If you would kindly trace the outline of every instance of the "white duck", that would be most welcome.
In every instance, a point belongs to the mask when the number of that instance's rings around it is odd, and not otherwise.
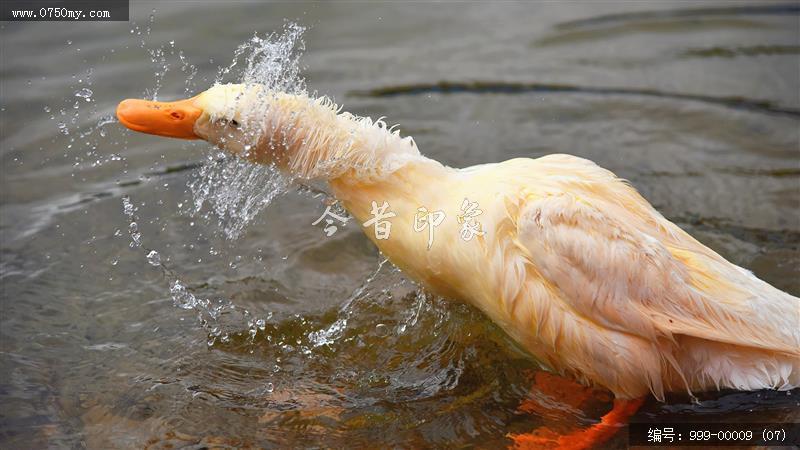
[[[558,372],[610,390],[616,397],[614,408],[595,426],[563,436],[513,435],[516,446],[555,445],[580,448],[603,442],[633,413],[649,393],[662,401],[665,391],[791,389],[800,386],[800,300],[765,283],[746,270],[732,264],[663,217],[630,184],[585,159],[563,154],[455,169],[421,155],[411,138],[402,138],[383,123],[341,112],[328,100],[268,91],[261,86],[217,85],[191,99],[176,102],[122,101],[116,111],[121,122],[130,129],[163,136],[204,140],[256,162],[274,164],[297,179],[327,181],[333,194],[359,222],[372,225],[363,229],[388,259],[411,277],[442,296],[468,302],[481,310],[535,357]],[[379,212],[392,213],[388,238],[369,221]],[[474,228],[465,233],[465,222]]]

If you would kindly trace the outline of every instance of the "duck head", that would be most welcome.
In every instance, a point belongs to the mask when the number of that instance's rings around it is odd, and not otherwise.
[[[134,131],[166,137],[185,139],[203,139],[232,153],[239,154],[256,145],[263,130],[263,122],[256,122],[254,118],[263,117],[269,104],[268,92],[259,85],[225,84],[215,86],[189,99],[165,102],[136,99],[127,99],[119,103],[116,112],[118,118],[123,125]]]

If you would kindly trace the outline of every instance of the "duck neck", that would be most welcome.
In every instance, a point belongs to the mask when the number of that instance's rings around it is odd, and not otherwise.
[[[437,191],[455,171],[435,161],[422,156],[412,138],[399,136],[399,132],[389,129],[383,121],[356,116],[346,112],[338,113],[337,106],[325,98],[314,99],[300,95],[278,94],[268,109],[265,133],[258,147],[260,151],[250,156],[260,160],[268,158],[299,181],[327,180],[333,193],[354,216],[361,220],[369,216],[373,200],[380,205],[385,201],[396,205],[423,201],[413,209],[420,207],[428,196],[426,190]]]
[[[327,180],[333,194],[353,216],[362,222],[373,216],[373,202],[379,206],[386,203],[392,211],[414,211],[421,206],[425,206],[427,201],[437,197],[436,191],[441,192],[442,186],[449,182],[455,170],[445,166],[435,160],[419,155],[415,158],[407,161],[390,172],[384,172],[380,178],[371,177],[367,178],[352,177],[347,174]]]
[[[335,197],[355,219],[355,227],[363,230],[365,234],[393,264],[437,294],[451,298],[459,298],[459,291],[448,282],[451,278],[441,276],[443,270],[447,270],[447,248],[451,247],[453,236],[457,236],[457,230],[452,229],[455,219],[440,223],[438,242],[432,249],[429,245],[429,230],[421,233],[416,220],[421,208],[439,214],[446,210],[448,215],[452,213],[453,198],[460,198],[453,191],[459,191],[460,179],[456,170],[442,165],[434,160],[419,156],[380,179],[367,181],[341,176],[328,181]],[[437,270],[428,270],[434,266]]]
[[[267,114],[266,132],[258,147],[264,150],[262,155],[255,154],[256,158],[266,155],[294,177],[303,181],[314,180],[348,180],[357,184],[367,184],[379,182],[409,163],[427,161],[419,152],[411,137],[402,138],[397,131],[389,130],[382,120],[373,121],[369,118],[355,116],[349,113],[338,113],[336,105],[326,98],[313,99],[302,95],[281,94],[276,97]]]

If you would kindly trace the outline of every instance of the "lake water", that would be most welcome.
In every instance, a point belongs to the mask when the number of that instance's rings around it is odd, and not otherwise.
[[[331,96],[353,113],[386,118],[415,139],[423,153],[453,167],[564,152],[586,157],[631,181],[662,213],[722,255],[792,295],[800,295],[800,11],[799,6],[715,2],[411,3],[275,3],[181,1],[132,3],[130,23],[3,23],[0,27],[1,106],[0,277],[0,447],[7,448],[327,447],[503,447],[508,432],[528,432],[543,424],[585,424],[597,419],[611,403],[580,411],[555,405],[555,417],[520,413],[518,404],[533,395],[530,378],[539,366],[476,310],[427,295],[390,267],[352,221],[329,238],[315,221],[326,207],[315,193],[291,191],[267,199],[280,181],[256,172],[241,200],[270,203],[231,239],[207,202],[195,215],[193,187],[226,168],[209,146],[130,133],[112,119],[117,102],[127,97],[179,98],[207,89],[243,42],[258,34],[281,33],[288,19],[306,27],[302,74],[310,90]],[[676,394],[665,404],[649,399],[634,421],[799,421],[800,393],[725,393],[702,394],[699,404]],[[624,431],[609,446],[625,447]],[[260,192],[252,183],[270,184]]]

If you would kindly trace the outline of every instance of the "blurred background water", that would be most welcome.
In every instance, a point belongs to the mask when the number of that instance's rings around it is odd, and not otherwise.
[[[556,418],[519,413],[518,403],[532,397],[530,375],[539,367],[474,309],[428,296],[390,267],[353,222],[329,237],[314,222],[326,208],[320,197],[271,185],[253,194],[280,193],[231,240],[212,213],[191,214],[194,196],[188,186],[202,180],[217,157],[207,144],[154,138],[125,131],[112,118],[117,101],[129,97],[179,98],[205,90],[253,33],[281,32],[289,19],[306,27],[302,74],[310,90],[332,96],[354,114],[386,117],[415,139],[422,152],[449,165],[461,166],[562,152],[589,158],[632,182],[661,212],[725,257],[792,295],[800,295],[800,12],[798,3],[722,2],[358,3],[132,2],[130,23],[1,23],[0,28],[0,149],[2,161],[0,228],[2,297],[0,305],[0,446],[4,448],[278,447],[295,446],[372,447],[496,447],[507,445],[506,432],[527,432],[546,422],[588,423],[601,415],[609,402],[583,412],[564,408]],[[634,421],[798,421],[798,393],[728,393],[705,394],[698,405],[677,394],[666,405],[650,400]],[[610,445],[625,447],[623,432]]]

